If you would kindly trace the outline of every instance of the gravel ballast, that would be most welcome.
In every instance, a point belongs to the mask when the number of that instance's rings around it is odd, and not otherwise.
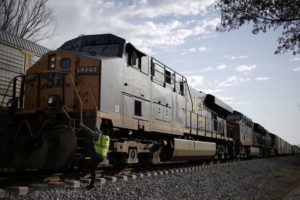
[[[224,164],[216,166],[203,168],[192,171],[177,172],[166,175],[162,175],[140,178],[126,181],[120,180],[116,182],[107,182],[104,184],[96,183],[95,188],[91,190],[86,190],[86,184],[82,182],[80,188],[51,189],[47,191],[39,191],[31,192],[24,196],[9,195],[9,199],[34,199],[38,200],[47,199],[137,199],[229,199],[280,199],[289,191],[300,184],[300,156],[287,156],[274,158],[251,160]]]

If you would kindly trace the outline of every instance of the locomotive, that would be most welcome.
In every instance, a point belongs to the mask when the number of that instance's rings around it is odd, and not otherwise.
[[[248,118],[233,109],[215,96],[198,91],[188,86],[187,78],[152,57],[145,54],[123,38],[110,34],[99,35],[84,35],[66,42],[59,48],[46,54],[26,72],[25,76],[15,78],[13,86],[15,91],[19,86],[20,91],[18,96],[14,91],[14,96],[8,103],[10,108],[13,112],[13,122],[8,131],[1,131],[0,139],[6,143],[0,149],[1,167],[12,167],[18,169],[60,169],[78,165],[86,160],[88,156],[85,152],[85,146],[88,139],[80,129],[78,124],[82,123],[94,130],[99,130],[106,128],[111,130],[111,143],[108,158],[110,163],[114,165],[123,164],[154,164],[173,161],[211,159],[225,159],[269,155],[277,153],[290,153],[291,146],[283,140],[275,144],[276,136],[267,132],[262,126],[257,126]],[[277,151],[277,145],[282,146],[281,151]]]

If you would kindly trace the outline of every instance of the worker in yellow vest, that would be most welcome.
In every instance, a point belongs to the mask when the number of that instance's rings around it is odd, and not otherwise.
[[[110,140],[109,133],[109,129],[104,129],[99,133],[98,131],[94,131],[89,128],[83,124],[81,122],[80,126],[82,130],[91,136],[92,140],[92,146],[89,150],[92,156],[91,169],[91,180],[89,186],[86,188],[91,189],[95,186],[94,185],[96,174],[96,170],[99,163],[106,159],[108,153]]]

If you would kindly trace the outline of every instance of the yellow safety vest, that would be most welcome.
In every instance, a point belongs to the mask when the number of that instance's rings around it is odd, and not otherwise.
[[[106,157],[108,153],[109,148],[110,138],[109,136],[103,134],[99,134],[99,136],[93,141],[95,152],[96,150],[96,153],[104,157]]]

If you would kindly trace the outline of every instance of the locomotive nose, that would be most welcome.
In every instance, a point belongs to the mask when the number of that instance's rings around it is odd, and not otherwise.
[[[39,93],[40,107],[43,109],[56,109],[61,107],[63,102],[64,90],[65,85],[66,85],[65,81],[64,74],[60,72],[49,72],[41,74],[40,75],[40,81],[41,83]]]

